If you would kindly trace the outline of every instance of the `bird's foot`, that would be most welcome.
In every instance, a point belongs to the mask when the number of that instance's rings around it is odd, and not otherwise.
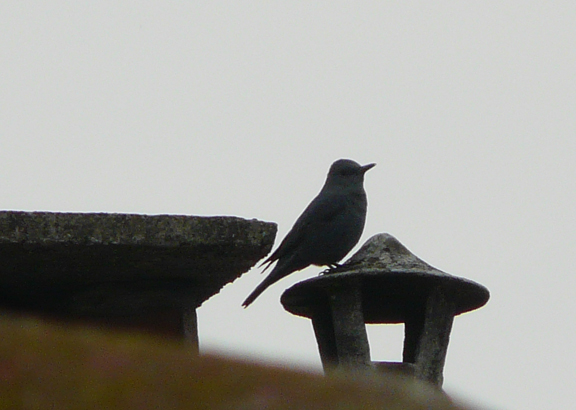
[[[342,265],[335,263],[328,265],[328,268],[321,272],[320,275],[324,275],[331,274],[335,273]]]

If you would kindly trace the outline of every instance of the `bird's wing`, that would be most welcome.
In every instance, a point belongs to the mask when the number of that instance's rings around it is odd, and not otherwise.
[[[259,266],[267,264],[263,272],[275,261],[287,254],[291,254],[302,242],[305,238],[309,236],[313,233],[321,230],[322,225],[329,224],[341,213],[345,205],[345,201],[340,201],[331,195],[319,195],[312,201],[297,220],[276,251]]]

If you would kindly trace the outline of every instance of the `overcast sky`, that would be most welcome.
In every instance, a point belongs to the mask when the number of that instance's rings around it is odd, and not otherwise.
[[[157,1],[40,2],[4,0],[0,4],[0,205],[2,209],[160,214],[231,215],[278,222],[278,242],[321,187],[330,164],[340,157],[379,164],[366,175],[369,210],[362,242],[376,233],[389,232],[420,257],[441,270],[477,281],[491,290],[491,299],[484,308],[455,318],[445,371],[446,391],[495,409],[573,409],[576,373],[575,286],[576,64],[576,3],[531,1],[384,1],[350,2],[339,1],[211,2]],[[255,268],[199,308],[201,348],[320,370],[320,362],[310,321],[287,314],[278,302],[282,292],[296,282],[316,275],[322,268],[308,268],[275,284],[245,311],[240,304],[262,278]],[[401,360],[402,325],[369,327],[372,355],[375,360]]]

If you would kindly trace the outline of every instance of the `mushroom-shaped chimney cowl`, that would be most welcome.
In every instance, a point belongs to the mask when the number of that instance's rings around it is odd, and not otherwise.
[[[328,293],[326,289],[333,286],[343,286],[347,283],[360,282],[361,286],[363,316],[366,323],[403,323],[423,310],[428,293],[440,285],[447,300],[453,306],[455,315],[476,309],[486,304],[489,298],[489,291],[483,286],[471,280],[451,275],[431,266],[414,255],[392,235],[384,233],[371,237],[356,254],[351,257],[345,264],[322,275],[299,283],[293,286],[283,294],[281,301],[285,309],[296,315],[311,318],[316,308],[328,304]]]

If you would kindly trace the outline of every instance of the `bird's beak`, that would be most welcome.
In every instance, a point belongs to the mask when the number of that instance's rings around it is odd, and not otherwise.
[[[363,174],[375,166],[377,165],[375,163],[371,163],[366,165],[365,165],[361,167],[362,173]]]

